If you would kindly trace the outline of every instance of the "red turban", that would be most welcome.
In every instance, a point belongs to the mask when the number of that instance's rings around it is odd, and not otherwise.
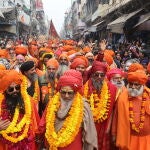
[[[148,65],[147,68],[148,73],[150,73],[150,61]]]
[[[125,75],[125,71],[124,73],[121,69],[115,68],[110,70],[109,70],[106,75],[107,75],[108,80],[110,81],[114,74],[120,74],[123,78]]]
[[[19,55],[17,54],[27,55],[27,48],[24,46],[16,46],[15,51],[16,54]]]
[[[105,73],[107,72],[107,67],[105,63],[98,61],[94,61],[92,65],[91,72],[91,73],[95,73],[97,71],[101,71]]]
[[[56,59],[52,58],[48,60],[46,64],[47,67],[52,66],[56,68],[57,70],[59,66],[59,65],[58,61]]]
[[[76,92],[80,90],[81,89],[83,85],[83,81],[82,76],[80,72],[72,69],[71,69],[67,71],[66,71],[63,76],[61,76],[58,82],[57,86],[57,90],[59,90],[62,88],[60,87],[68,86],[72,87],[75,92],[76,90]]]
[[[13,84],[13,82],[17,84],[21,84],[22,80],[22,75],[16,71],[14,70],[0,70],[0,90],[1,92],[6,90],[11,84],[12,82]]]
[[[137,63],[134,63],[130,65],[128,71],[129,72],[134,72],[138,70],[143,70],[144,72],[144,68],[141,64]]]
[[[138,70],[134,72],[129,72],[128,75],[128,81],[131,82],[137,82],[143,85],[147,82],[148,78],[146,74],[143,70]]]
[[[82,56],[80,57],[78,57],[74,59],[70,66],[71,69],[75,69],[76,67],[80,65],[85,65],[83,66],[88,67],[88,61],[86,57]]]

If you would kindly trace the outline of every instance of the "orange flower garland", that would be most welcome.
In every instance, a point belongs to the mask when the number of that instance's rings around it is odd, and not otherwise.
[[[29,94],[28,96],[26,89],[27,91],[27,86],[26,88],[25,84],[21,84],[21,95],[22,95],[25,107],[25,113],[23,117],[19,123],[16,122],[18,122],[19,114],[19,107],[17,106],[15,110],[14,116],[12,120],[12,121],[9,126],[6,130],[2,130],[0,133],[4,138],[13,143],[16,143],[22,140],[28,136],[29,124],[30,126],[31,118],[31,104]],[[17,137],[16,138],[13,134],[11,137],[10,132],[11,134],[16,133],[22,131],[23,129],[23,132]],[[0,104],[2,104],[3,99],[4,101],[4,96],[1,92],[0,95]]]
[[[50,146],[49,150],[57,150],[58,147],[65,147],[71,143],[73,142],[79,131],[83,118],[83,102],[82,97],[80,94],[76,94],[75,98],[74,98],[70,111],[67,113],[69,114],[67,118],[65,120],[61,129],[56,133],[54,123],[55,125],[56,114],[59,108],[60,104],[60,96],[58,92],[49,102],[47,109],[46,120],[46,131],[45,135],[48,142]]]
[[[129,114],[130,118],[129,119],[131,124],[131,128],[135,131],[139,133],[141,129],[143,129],[145,118],[145,109],[146,95],[146,91],[145,93],[144,91],[141,105],[140,116],[140,122],[138,128],[135,124],[134,119],[133,104],[131,99],[129,97]]]
[[[106,81],[104,81],[103,84],[101,91],[100,97],[102,98],[99,98],[98,94],[93,94],[93,92],[90,96],[89,101],[93,116],[95,122],[102,122],[107,119],[110,105],[110,96],[108,86]],[[87,94],[85,96],[85,98],[88,94],[85,93],[89,93],[87,92],[88,90],[88,84],[86,84],[85,88],[85,92],[83,93]]]

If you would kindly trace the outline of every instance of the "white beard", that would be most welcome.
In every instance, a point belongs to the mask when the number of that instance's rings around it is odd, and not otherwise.
[[[60,118],[64,118],[67,114],[71,107],[73,100],[66,101],[61,98],[60,101],[61,101],[61,105],[57,113],[57,116]]]
[[[110,82],[118,88],[122,88],[125,84],[123,80],[119,83],[114,81],[112,80],[114,79],[110,80]]]
[[[142,95],[142,94],[144,90],[144,86],[141,86],[139,90],[130,88],[129,87],[127,84],[127,88],[129,95],[129,96],[134,97],[136,97]]]

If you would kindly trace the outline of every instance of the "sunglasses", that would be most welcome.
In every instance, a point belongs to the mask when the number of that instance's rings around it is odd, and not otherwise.
[[[70,96],[74,95],[74,91],[65,91],[61,90],[60,92],[63,96],[64,95],[68,94]]]
[[[93,75],[96,77],[100,77],[98,76],[105,77],[105,74],[103,73],[99,73],[97,72]]]
[[[13,92],[15,90],[13,89],[20,90],[20,85],[16,85],[15,87],[10,87],[8,88],[8,92]]]

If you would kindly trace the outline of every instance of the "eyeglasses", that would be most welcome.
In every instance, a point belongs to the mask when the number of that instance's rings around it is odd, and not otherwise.
[[[98,76],[105,77],[105,74],[103,73],[99,73],[97,72],[93,75],[96,77],[100,77]]]
[[[15,90],[13,89],[20,90],[20,85],[15,85],[17,86],[11,87],[8,88],[8,92],[13,92]]]
[[[61,90],[60,92],[63,96],[64,95],[68,94],[70,96],[74,95],[74,91],[65,91]]]

